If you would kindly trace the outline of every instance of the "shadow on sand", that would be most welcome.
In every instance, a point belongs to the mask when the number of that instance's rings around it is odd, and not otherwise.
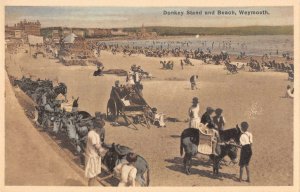
[[[202,177],[207,177],[212,179],[216,179],[221,181],[225,179],[236,180],[236,176],[235,174],[219,173],[218,175],[214,175],[212,170],[212,166],[211,162],[202,158],[201,160],[195,159],[192,160],[191,176],[192,175],[198,175]],[[183,162],[182,158],[176,157],[173,159],[165,159],[165,161],[172,164],[165,167],[173,171],[179,172],[185,174],[186,174],[184,169]],[[209,168],[211,168],[211,170],[201,170],[202,167]],[[199,167],[200,169],[195,168],[195,167]]]

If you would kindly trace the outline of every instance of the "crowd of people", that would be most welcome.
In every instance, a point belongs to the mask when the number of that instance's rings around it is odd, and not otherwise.
[[[101,113],[96,112],[94,117],[83,119],[78,110],[78,98],[71,101],[72,105],[71,110],[66,111],[66,107],[68,102],[66,98],[66,85],[60,84],[56,87],[46,81],[37,80],[36,84],[27,79],[22,79],[23,84],[18,84],[24,91],[30,95],[37,104],[37,113],[35,121],[37,125],[47,129],[52,126],[55,134],[62,130],[61,124],[66,124],[68,137],[74,142],[79,153],[84,152],[85,156],[84,160],[85,164],[85,175],[88,179],[88,185],[95,185],[96,179],[101,172],[101,158],[106,152],[102,145],[104,141],[104,137],[103,132],[105,123]],[[226,125],[226,121],[221,108],[214,109],[211,107],[207,107],[205,113],[200,116],[200,105],[198,97],[194,97],[191,106],[188,110],[189,124],[189,128],[199,129],[204,126],[211,133],[212,141],[212,154],[217,156],[220,152],[217,146],[224,145],[220,136],[220,132],[224,130]],[[179,49],[162,49],[142,48],[136,47],[132,49],[125,47],[122,52],[129,55],[136,53],[142,53],[148,56],[160,57],[169,55],[176,56],[184,55],[186,58],[205,59],[215,57],[216,64],[221,60],[228,61],[229,56],[224,53],[217,55],[212,55],[210,51],[206,53],[201,50],[197,50],[191,51]],[[250,183],[250,173],[249,166],[252,154],[253,135],[248,131],[250,125],[246,122],[242,122],[240,127],[241,133],[239,141],[236,145],[241,148],[239,165],[240,169],[239,181],[243,180],[243,170],[246,169],[247,177],[246,181]],[[125,106],[130,104],[128,94],[122,94],[128,92],[127,89],[136,89],[139,95],[143,95],[143,87],[142,80],[145,73],[140,66],[132,65],[126,77],[126,83],[123,87],[118,80],[115,83],[115,87],[119,92],[122,97]],[[137,173],[137,169],[134,165],[137,159],[137,155],[133,153],[126,154],[126,161],[117,165],[115,171],[119,174],[120,180],[119,186],[135,186],[135,178]],[[157,108],[153,107],[150,112],[151,123],[158,127],[166,127],[164,118],[164,114],[158,112]],[[267,65],[250,58],[249,67],[263,71]],[[100,55],[100,49],[110,49],[114,54],[119,51],[119,46],[109,46],[101,44],[97,48]],[[198,75],[192,75],[190,78],[191,90],[197,90],[197,85]],[[289,85],[287,88],[285,97],[290,98],[294,98],[294,89]],[[190,175],[190,167],[186,166],[185,172]],[[97,70],[103,70],[103,66],[99,65]],[[28,90],[28,87],[35,87],[34,90]],[[213,167],[213,173],[217,172],[215,167]],[[181,65],[183,70],[183,62],[181,59]],[[269,65],[275,66],[272,61]],[[245,57],[245,52],[241,54]],[[85,146],[83,150],[83,142]],[[29,82],[30,86],[26,83]]]

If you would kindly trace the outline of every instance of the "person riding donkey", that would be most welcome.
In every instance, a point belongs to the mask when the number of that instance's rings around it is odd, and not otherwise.
[[[216,114],[213,118],[213,121],[216,126],[217,129],[220,130],[224,130],[225,123],[226,123],[225,119],[222,114],[223,110],[221,108],[217,108],[215,111],[215,115]]]
[[[212,153],[213,157],[215,157],[219,154],[220,150],[219,145],[220,141],[220,137],[218,129],[216,125],[213,121],[211,116],[215,111],[213,108],[209,107],[207,107],[206,112],[202,115],[201,120],[201,124],[205,125],[203,126],[209,129],[205,130],[207,131],[207,133],[211,134],[212,138],[211,137],[212,143]],[[216,172],[216,168],[214,166],[214,173]]]

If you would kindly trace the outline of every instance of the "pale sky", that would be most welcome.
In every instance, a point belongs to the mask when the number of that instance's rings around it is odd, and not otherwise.
[[[222,27],[243,26],[264,25],[268,26],[281,25],[293,25],[293,7],[242,7],[238,8],[224,7],[203,8],[199,7],[147,7],[67,7],[38,6],[36,7],[28,6],[7,6],[5,9],[5,24],[12,25],[24,19],[31,21],[40,20],[42,27],[58,26],[69,27],[89,27],[106,28],[139,27],[143,24],[146,26],[168,26],[191,27]],[[210,16],[204,15],[186,15],[186,10],[199,11],[211,11],[216,10],[228,11],[233,10],[238,14],[236,15],[221,16],[217,15]],[[245,16],[239,14],[239,10],[258,11],[266,10],[271,14],[267,15],[259,15]],[[173,15],[169,16],[163,14],[163,10],[170,11],[184,11],[184,16]]]

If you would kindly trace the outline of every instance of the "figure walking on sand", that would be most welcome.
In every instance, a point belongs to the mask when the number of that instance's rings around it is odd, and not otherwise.
[[[184,64],[181,58],[180,63],[181,61],[181,67],[183,71],[184,68]]]
[[[192,90],[197,89],[198,89],[196,84],[197,78],[198,80],[198,75],[192,75],[190,78],[191,88]]]

